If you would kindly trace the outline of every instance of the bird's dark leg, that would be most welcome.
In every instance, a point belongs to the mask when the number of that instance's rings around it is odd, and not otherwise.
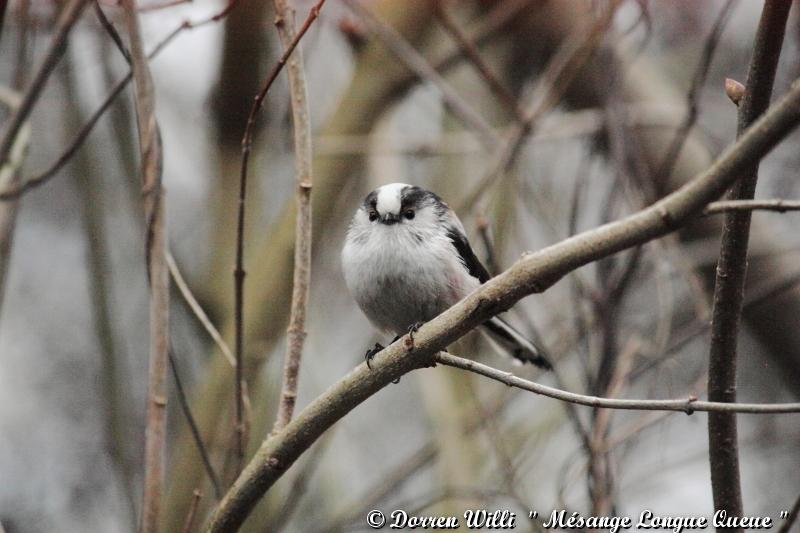
[[[365,360],[367,365],[370,370],[371,368],[370,363],[374,356],[385,348],[380,343],[375,343],[375,346],[372,348],[367,350],[365,354]]]

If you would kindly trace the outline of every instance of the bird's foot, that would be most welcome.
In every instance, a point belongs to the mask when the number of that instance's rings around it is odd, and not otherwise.
[[[370,370],[371,368],[371,361],[375,356],[375,355],[385,348],[380,343],[375,343],[375,346],[372,348],[367,350],[365,354],[365,360],[367,365]]]
[[[405,347],[409,352],[414,350],[414,335],[425,322],[416,322],[408,327],[407,334],[408,332],[408,337],[405,341]]]

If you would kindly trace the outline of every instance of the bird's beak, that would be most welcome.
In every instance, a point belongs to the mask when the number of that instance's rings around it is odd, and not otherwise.
[[[385,224],[386,225],[391,225],[396,223],[400,221],[400,218],[398,214],[388,213],[386,213],[381,219],[381,223]]]

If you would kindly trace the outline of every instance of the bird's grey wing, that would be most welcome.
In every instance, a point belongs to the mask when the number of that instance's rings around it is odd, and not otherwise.
[[[448,236],[459,255],[463,264],[465,265],[469,272],[469,274],[477,279],[483,284],[491,278],[489,273],[476,256],[471,247],[464,233],[455,227],[448,228]]]
[[[543,349],[532,342],[500,318],[495,316],[482,324],[483,329],[487,336],[498,345],[502,350],[521,362],[529,362],[544,369],[548,369],[552,367]],[[492,277],[476,256],[459,224],[449,227],[448,235],[470,275],[478,279],[483,284]]]

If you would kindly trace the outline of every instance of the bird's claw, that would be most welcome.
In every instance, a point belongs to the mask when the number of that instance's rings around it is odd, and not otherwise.
[[[414,347],[414,335],[425,322],[416,322],[409,326],[407,331],[408,333],[408,337],[405,341],[405,345],[408,351],[413,351]]]
[[[375,355],[385,348],[380,343],[375,343],[374,347],[367,350],[365,354],[365,360],[368,367],[371,371],[371,361],[375,356]]]

